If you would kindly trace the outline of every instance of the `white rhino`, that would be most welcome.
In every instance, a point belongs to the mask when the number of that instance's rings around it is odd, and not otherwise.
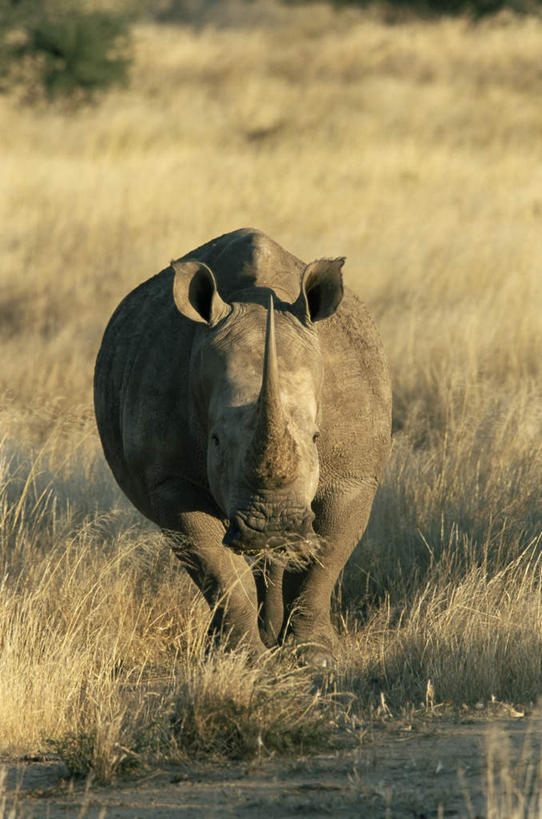
[[[342,568],[365,529],[374,495],[390,449],[391,397],[389,374],[378,333],[362,302],[342,284],[343,258],[318,260],[306,265],[258,230],[242,229],[216,238],[179,259],[131,292],[118,306],[105,332],[95,369],[95,411],[105,455],[119,485],[135,506],[167,533],[178,556],[216,614],[213,628],[225,630],[231,643],[243,642],[255,656],[290,635],[309,661],[325,663],[332,654],[335,637],[330,621],[330,596]],[[290,564],[273,557],[273,547],[290,544],[311,544],[308,559]],[[243,553],[257,550],[270,555],[251,569]]]

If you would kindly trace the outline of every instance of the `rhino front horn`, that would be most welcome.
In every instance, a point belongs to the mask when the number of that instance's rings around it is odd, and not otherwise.
[[[287,427],[286,419],[281,403],[279,373],[275,339],[275,327],[273,299],[271,295],[267,317],[262,384],[256,407],[257,418],[252,447],[249,451],[249,469],[251,476],[257,483],[267,487],[280,486],[295,479],[298,460],[296,444]]]

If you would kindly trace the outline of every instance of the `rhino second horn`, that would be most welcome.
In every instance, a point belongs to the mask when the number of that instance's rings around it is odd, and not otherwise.
[[[284,420],[281,404],[277,354],[276,351],[275,332],[274,309],[272,296],[270,296],[269,306],[267,316],[262,384],[258,402],[259,415],[271,424]]]
[[[273,300],[271,295],[267,317],[262,384],[256,407],[257,417],[256,426],[251,449],[249,469],[252,477],[259,483],[270,487],[282,485],[291,481],[296,477],[298,461],[297,446],[287,427],[286,418],[281,404],[278,362],[276,350]]]

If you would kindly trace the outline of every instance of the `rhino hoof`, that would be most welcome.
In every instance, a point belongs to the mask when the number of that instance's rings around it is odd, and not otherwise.
[[[334,659],[333,652],[327,647],[321,644],[312,643],[298,646],[298,659],[300,664],[312,670],[325,671],[329,671],[334,665]]]

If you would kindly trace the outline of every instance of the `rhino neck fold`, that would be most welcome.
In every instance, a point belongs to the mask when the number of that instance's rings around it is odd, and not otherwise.
[[[271,296],[267,317],[262,384],[256,407],[257,418],[252,444],[249,450],[248,465],[249,478],[266,487],[277,487],[295,479],[298,459],[296,444],[287,427],[286,417],[281,404],[277,355],[276,350],[273,300]]]

